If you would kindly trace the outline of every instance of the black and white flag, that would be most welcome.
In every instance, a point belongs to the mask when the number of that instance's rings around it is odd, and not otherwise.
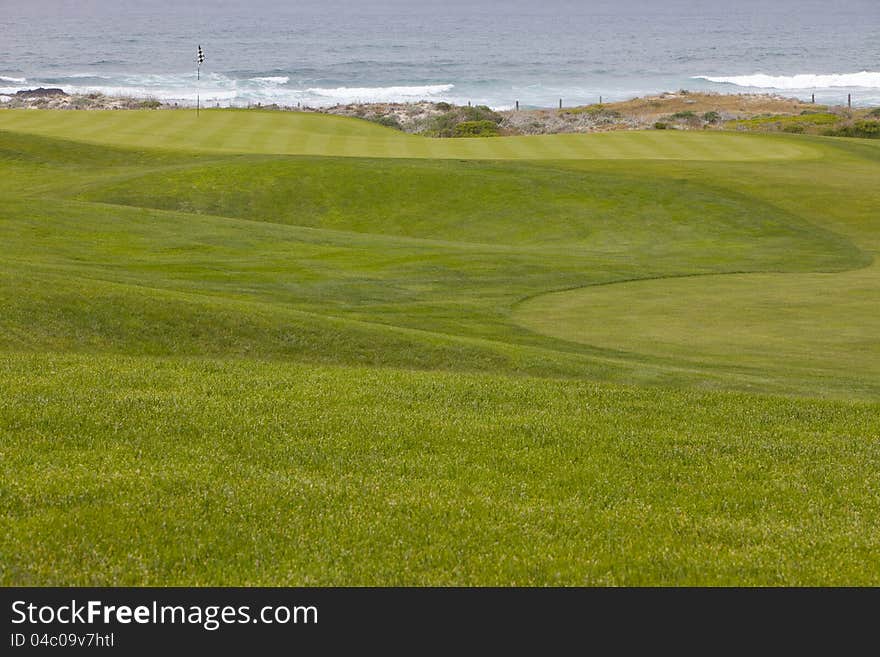
[[[203,51],[201,45],[199,45],[198,48],[197,57],[198,65],[201,66],[204,62],[205,59]]]

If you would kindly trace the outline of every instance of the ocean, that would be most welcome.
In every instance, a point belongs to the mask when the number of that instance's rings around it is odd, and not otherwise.
[[[324,106],[353,102],[439,100],[485,104],[495,108],[556,106],[560,98],[568,106],[681,89],[727,92],[767,92],[842,104],[850,93],[856,105],[880,105],[880,0],[737,0],[731,3],[684,0],[359,0],[352,2],[337,0],[0,0],[0,101],[19,90],[41,86],[62,87],[65,91],[137,96],[194,105],[197,93],[205,105],[234,106],[269,104]],[[201,43],[207,58],[197,81],[196,48]]]

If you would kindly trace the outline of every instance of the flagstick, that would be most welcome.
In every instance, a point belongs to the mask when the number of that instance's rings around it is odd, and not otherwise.
[[[200,110],[200,70],[201,66],[204,61],[204,55],[200,44],[197,51],[197,117],[199,116]]]

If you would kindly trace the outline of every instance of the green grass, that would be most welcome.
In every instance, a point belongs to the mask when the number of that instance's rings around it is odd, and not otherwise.
[[[880,315],[877,311],[878,292],[875,268],[835,274],[740,274],[665,278],[585,288],[538,297],[523,304],[516,315],[524,326],[562,339],[663,358],[666,362],[697,367],[710,363],[713,368],[748,374],[767,384],[784,381],[815,387],[816,391],[871,398],[880,394],[880,343],[871,336],[880,335]]]
[[[818,157],[817,151],[804,143],[778,139],[769,141],[760,135],[745,138],[735,135],[644,135],[628,132],[587,135],[568,134],[497,138],[427,139],[361,120],[317,114],[268,111],[208,110],[197,117],[189,110],[170,110],[119,113],[111,111],[84,112],[13,110],[0,114],[0,130],[128,148],[199,152],[405,158],[534,160],[539,159],[665,159],[747,161]]]
[[[0,521],[0,583],[23,584],[876,584],[880,581],[880,485],[877,481],[880,396],[878,229],[880,147],[871,141],[781,135],[657,132],[440,140],[418,138],[361,121],[297,113],[228,111],[192,112],[57,112],[0,110]]]
[[[875,473],[880,463],[877,408],[854,404],[625,387],[491,375],[461,375],[245,361],[20,354],[3,359],[0,410],[4,423],[4,514],[11,531],[4,534],[3,579],[21,584],[451,584],[711,584],[816,582],[845,584],[875,580],[878,497]]]

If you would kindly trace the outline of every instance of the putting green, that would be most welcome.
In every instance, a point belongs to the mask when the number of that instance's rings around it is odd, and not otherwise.
[[[539,296],[521,304],[514,315],[521,325],[542,334],[580,343],[709,368],[755,373],[771,381],[807,379],[828,381],[829,388],[844,380],[852,393],[859,389],[859,382],[880,379],[880,279],[877,266],[843,273],[711,275],[636,281],[589,287]]]
[[[747,135],[669,131],[550,135],[541,136],[461,139],[431,139],[410,135],[365,121],[310,113],[240,110],[205,110],[198,118],[192,110],[138,111],[49,111],[11,110],[0,112],[0,129],[17,132],[113,146],[228,153],[407,158],[532,160],[543,159],[631,159],[739,161],[794,159],[818,157],[818,152],[806,142],[766,135]]]

